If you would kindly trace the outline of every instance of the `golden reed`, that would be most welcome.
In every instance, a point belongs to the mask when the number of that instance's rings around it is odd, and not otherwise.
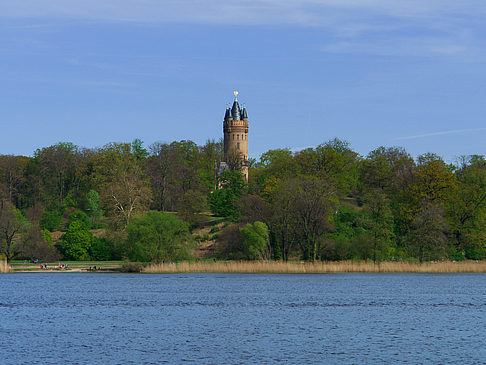
[[[318,262],[297,262],[293,261],[289,262],[275,261],[223,261],[209,262],[197,261],[173,263],[165,263],[151,264],[143,269],[143,273],[299,273],[303,274],[310,273],[486,273],[486,260],[484,261],[464,261],[456,262],[452,261],[420,263],[398,262],[392,262],[388,261],[374,264],[373,262],[360,261]]]
[[[10,268],[6,261],[2,260],[0,260],[0,273],[8,273],[10,270]]]

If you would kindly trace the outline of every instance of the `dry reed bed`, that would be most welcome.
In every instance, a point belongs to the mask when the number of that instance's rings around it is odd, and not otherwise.
[[[372,262],[356,262],[352,261],[330,262],[292,262],[270,261],[227,261],[205,262],[194,262],[166,263],[152,264],[144,268],[142,272],[149,273],[299,273],[303,274],[308,273],[486,273],[486,261],[469,261],[453,262],[453,261],[420,263],[398,262],[383,262],[375,264]]]
[[[8,273],[10,270],[10,268],[6,261],[2,260],[0,260],[0,273]]]

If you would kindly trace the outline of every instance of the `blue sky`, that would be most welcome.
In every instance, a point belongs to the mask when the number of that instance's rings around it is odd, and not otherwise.
[[[0,153],[31,155],[35,149],[63,141],[70,141],[83,147],[97,147],[112,141],[131,141],[138,137],[147,144],[186,139],[202,144],[208,139],[221,137],[225,105],[232,100],[233,90],[239,90],[239,100],[247,105],[250,123],[249,154],[254,158],[269,149],[286,147],[296,150],[317,145],[335,137],[349,141],[353,149],[364,155],[378,146],[403,146],[414,156],[427,152],[436,152],[451,162],[460,155],[486,154],[486,5],[485,1],[430,0],[426,1],[344,0],[87,0],[17,0],[0,2],[0,112],[1,134]]]

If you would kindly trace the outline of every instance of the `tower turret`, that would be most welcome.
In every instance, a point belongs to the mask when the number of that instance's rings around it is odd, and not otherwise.
[[[232,118],[231,110],[228,106],[226,109],[225,116],[224,120],[225,118],[225,120],[228,119]]]
[[[241,111],[236,97],[235,98],[231,111],[232,115],[234,120],[240,120]]]

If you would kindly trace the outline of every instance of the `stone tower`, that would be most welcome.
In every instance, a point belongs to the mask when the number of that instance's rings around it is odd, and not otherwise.
[[[246,108],[240,108],[237,98],[238,92],[234,91],[235,98],[231,108],[227,107],[226,110],[223,124],[224,140],[224,158],[226,163],[229,168],[233,168],[238,167],[248,182],[248,126],[249,126]]]

